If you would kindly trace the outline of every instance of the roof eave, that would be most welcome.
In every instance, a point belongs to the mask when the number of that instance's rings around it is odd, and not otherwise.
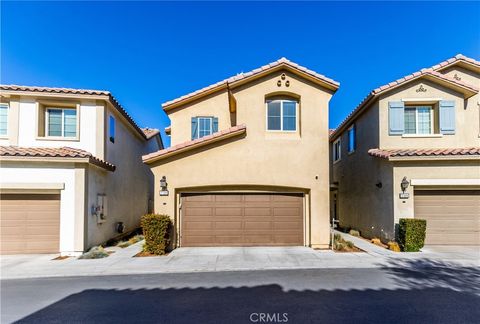
[[[199,99],[228,88],[233,89],[240,86],[267,75],[280,70],[287,70],[317,84],[333,92],[336,92],[340,86],[338,82],[334,81],[330,82],[315,76],[307,72],[292,66],[287,63],[282,63],[265,70],[239,80],[235,80],[227,83],[226,81],[216,86],[196,94],[177,101],[174,99],[172,103],[166,103],[162,104],[162,107],[165,112],[184,105]]]
[[[169,157],[201,147],[208,145],[230,138],[246,133],[246,127],[231,133],[225,134],[209,140],[196,143],[196,144],[184,147],[174,151],[159,155],[155,155],[155,153],[148,154],[142,157],[143,163],[150,164]]]
[[[108,163],[104,163],[95,159],[91,157],[85,157],[81,158],[77,157],[50,157],[28,156],[22,156],[19,155],[15,156],[0,156],[0,162],[22,162],[29,161],[33,162],[64,163],[83,163],[90,164],[103,169],[113,172],[116,170],[116,166]]]

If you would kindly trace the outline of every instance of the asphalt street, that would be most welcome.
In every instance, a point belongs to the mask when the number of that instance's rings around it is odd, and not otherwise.
[[[480,274],[477,267],[452,268],[438,264],[424,266],[371,269],[329,269],[199,273],[56,278],[9,280],[1,280],[1,323],[133,323],[337,323],[476,323],[480,317]]]

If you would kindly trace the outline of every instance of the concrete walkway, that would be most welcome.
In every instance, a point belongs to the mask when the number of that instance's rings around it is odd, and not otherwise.
[[[0,256],[1,279],[84,276],[139,274],[204,272],[227,271],[260,270],[291,269],[363,268],[400,267],[408,263],[414,263],[424,266],[434,265],[440,263],[444,265],[453,264],[457,266],[479,266],[478,247],[470,251],[462,248],[457,251],[453,250],[424,249],[422,253],[395,253],[381,248],[361,239],[342,233],[345,238],[352,241],[367,253],[339,253],[328,250],[315,250],[305,247],[252,247],[244,248],[240,247],[208,248],[180,248],[175,250],[167,256],[143,257],[132,257],[141,250],[143,241],[124,249],[115,247],[106,249],[115,252],[105,259],[81,260],[73,257],[62,260],[52,260],[58,255],[28,255]]]

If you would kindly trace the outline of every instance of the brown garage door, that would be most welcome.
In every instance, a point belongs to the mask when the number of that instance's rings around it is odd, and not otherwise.
[[[59,251],[60,195],[42,194],[2,194],[0,197],[0,232],[1,236],[0,245],[0,253],[5,254],[48,253],[55,253]]]
[[[303,194],[183,194],[182,199],[182,213],[181,246],[296,246],[303,245]]]
[[[439,245],[480,245],[480,190],[434,191],[426,191],[415,191],[415,218],[427,219],[427,227],[426,244]]]

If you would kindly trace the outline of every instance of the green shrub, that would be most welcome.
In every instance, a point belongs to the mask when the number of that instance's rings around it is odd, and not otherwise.
[[[126,241],[122,241],[116,244],[117,247],[124,248],[129,247],[129,246],[139,242],[145,239],[143,235],[135,235]]]
[[[407,219],[403,218],[399,220],[398,241],[402,251],[409,252],[418,252],[424,245],[426,230],[426,220],[420,219],[415,219],[409,218]]]
[[[159,255],[163,255],[166,253],[166,249],[170,243],[170,232],[172,224],[170,217],[167,215],[147,214],[142,217],[141,221],[141,225],[143,230],[143,234],[145,239],[144,251],[152,254]]]
[[[78,258],[80,259],[96,259],[108,257],[109,255],[104,249],[102,246],[96,246],[94,247],[93,247],[87,252],[83,254]]]
[[[351,229],[349,232],[349,234],[353,236],[358,237],[360,236],[360,234],[358,230]]]

